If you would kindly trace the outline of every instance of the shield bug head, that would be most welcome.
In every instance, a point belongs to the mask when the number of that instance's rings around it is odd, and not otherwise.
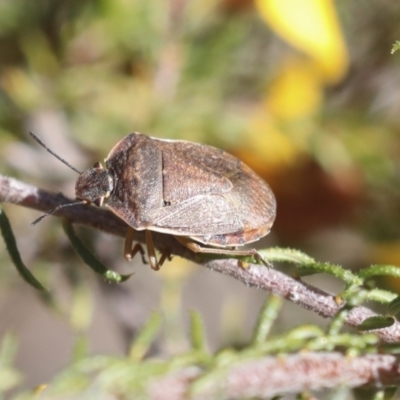
[[[85,200],[89,203],[93,203],[98,206],[102,206],[110,196],[113,190],[114,184],[113,177],[109,170],[104,169],[101,163],[97,162],[93,167],[81,173],[77,180],[75,187],[75,191],[77,199]]]
[[[80,174],[75,187],[77,199],[81,199],[81,203],[101,205],[105,205],[118,216],[126,222],[129,227],[125,243],[125,257],[130,260],[137,252],[144,253],[141,245],[137,244],[132,248],[134,230],[145,230],[146,242],[150,264],[154,269],[158,269],[168,255],[165,251],[158,263],[155,253],[151,232],[155,231],[174,235],[179,242],[194,252],[240,256],[253,256],[266,263],[255,249],[247,250],[239,250],[235,248],[255,241],[269,233],[276,214],[276,205],[275,198],[269,186],[248,167],[238,159],[223,151],[210,146],[183,141],[156,139],[136,132],[122,139],[111,151],[105,161],[105,169],[98,163],[92,168],[82,173],[71,167]],[[54,155],[66,164],[70,165],[49,150]],[[48,149],[36,138],[38,142]]]

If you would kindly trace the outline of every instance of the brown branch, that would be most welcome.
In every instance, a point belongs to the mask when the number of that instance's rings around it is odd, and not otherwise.
[[[372,385],[378,388],[390,385],[398,385],[400,381],[400,365],[398,359],[391,355],[368,355],[357,357],[351,357],[336,352],[332,353],[302,353],[278,357],[267,357],[255,360],[241,360],[228,366],[225,371],[224,375],[218,374],[215,379],[207,382],[207,386],[198,394],[187,396],[188,391],[193,381],[201,376],[200,368],[190,367],[170,374],[162,378],[157,378],[149,388],[149,397],[153,400],[181,400],[186,399],[197,400],[215,398],[221,399],[270,398],[274,396],[300,392],[306,390],[318,390],[334,388],[341,386],[352,388],[364,385]]]
[[[299,280],[294,279],[274,269],[258,265],[250,264],[248,269],[241,268],[237,260],[229,259],[205,261],[178,243],[172,236],[154,232],[154,243],[159,250],[170,249],[171,253],[182,257],[224,274],[234,277],[249,286],[255,287],[281,296],[305,308],[313,311],[326,318],[333,318],[343,305],[338,305],[333,296],[309,285]],[[11,203],[43,211],[51,209],[60,204],[64,204],[71,201],[62,195],[44,191],[11,178],[0,175],[0,203]],[[57,212],[57,216],[68,218],[72,222],[95,228],[114,235],[125,236],[126,230],[126,224],[112,213],[107,210],[89,206],[75,206],[63,209]],[[347,316],[345,322],[349,325],[355,327],[360,324],[363,320],[376,314],[367,308],[360,306],[352,309]],[[390,327],[376,331],[382,340],[388,342],[400,342],[400,325],[397,321]],[[137,232],[137,240],[144,243],[144,232]]]

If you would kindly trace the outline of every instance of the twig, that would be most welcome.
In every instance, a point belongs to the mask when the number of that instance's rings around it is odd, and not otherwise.
[[[370,384],[378,388],[389,385],[398,385],[400,381],[400,364],[396,357],[391,355],[368,355],[357,357],[350,357],[336,352],[332,353],[302,353],[280,357],[267,357],[257,360],[241,361],[226,368],[222,378],[220,374],[214,379],[210,379],[200,388],[199,382],[194,383],[200,389],[196,394],[196,387],[192,388],[192,396],[187,396],[188,390],[193,381],[200,376],[201,372],[198,368],[190,367],[155,380],[150,387],[149,393],[152,400],[181,400],[185,399],[198,400],[217,398],[221,400],[228,399],[257,398],[270,398],[274,396],[300,392],[304,390],[317,390],[334,388],[342,386],[350,388]]]
[[[338,305],[333,296],[301,281],[292,278],[272,268],[253,264],[249,264],[249,268],[245,269],[241,268],[238,261],[234,259],[228,259],[205,261],[201,259],[192,252],[181,245],[172,236],[154,232],[154,245],[160,250],[169,249],[173,255],[177,255],[216,271],[233,277],[250,286],[265,290],[283,297],[326,318],[332,318],[344,305]],[[11,203],[42,211],[46,211],[56,206],[72,201],[61,194],[57,194],[42,190],[24,183],[12,178],[0,175],[0,203]],[[73,222],[101,230],[108,233],[124,237],[126,233],[126,224],[108,210],[90,206],[76,206],[62,209],[55,215],[66,218]],[[363,320],[376,314],[366,307],[359,306],[351,309],[345,320],[346,324],[355,327],[360,324]],[[400,325],[397,321],[390,327],[375,331],[384,342],[400,342]],[[144,243],[144,232],[137,232],[137,241]]]

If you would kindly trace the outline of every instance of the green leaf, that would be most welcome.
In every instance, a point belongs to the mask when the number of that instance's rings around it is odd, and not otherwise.
[[[265,302],[262,309],[259,314],[256,327],[253,336],[252,343],[255,345],[265,342],[272,327],[274,322],[278,316],[283,304],[283,298],[279,296],[274,295],[270,295]]]
[[[391,54],[393,54],[398,50],[400,49],[400,41],[396,41],[393,45],[391,50]]]
[[[379,347],[381,352],[386,354],[395,354],[399,355],[400,353],[400,343],[381,343]]]
[[[0,228],[7,250],[12,261],[22,278],[30,285],[41,292],[48,293],[47,289],[43,287],[41,283],[37,280],[27,267],[26,267],[21,258],[13,232],[9,221],[7,217],[2,208],[0,208]]]
[[[197,311],[191,311],[190,316],[190,332],[192,348],[199,351],[206,352],[206,343],[204,335],[204,328],[202,319],[200,315]]]
[[[366,319],[360,324],[357,327],[358,330],[361,331],[380,329],[392,326],[393,325],[395,321],[393,317],[387,316],[374,316]]]
[[[0,367],[8,367],[12,366],[13,363],[16,356],[18,343],[17,338],[13,335],[9,333],[6,333],[2,339],[2,340],[0,344]]]
[[[344,325],[349,312],[350,311],[346,308],[342,308],[331,320],[326,329],[328,336],[338,335],[340,331]]]
[[[355,306],[360,304],[365,301],[371,301],[378,302],[383,304],[387,304],[394,300],[396,296],[395,294],[386,290],[374,288],[369,290],[363,289],[359,287],[351,287],[340,293],[340,297],[344,300],[346,300],[348,306]]]
[[[389,386],[384,389],[384,394],[383,399],[386,400],[391,400],[394,396],[397,391],[398,387],[399,386]]]
[[[297,264],[296,271],[299,277],[320,273],[327,273],[342,280],[348,284],[361,285],[362,283],[359,277],[348,270],[336,265],[325,263],[316,262],[315,260],[304,253],[297,250],[275,247],[268,249],[260,250],[259,253],[266,261],[273,262],[284,262]]]
[[[95,272],[102,276],[107,280],[111,282],[116,282],[118,283],[123,282],[130,278],[131,274],[126,275],[122,275],[112,270],[107,269],[95,256],[95,255],[88,250],[80,240],[75,233],[72,226],[68,221],[64,220],[62,225],[65,232],[69,239],[74,249],[86,264]]]
[[[348,284],[362,285],[362,281],[354,274],[348,270],[344,269],[339,266],[327,263],[314,263],[307,266],[299,265],[296,269],[296,273],[300,276],[304,276],[313,274],[318,273],[326,273],[331,275],[337,278],[342,280]]]
[[[375,301],[381,303],[386,304],[392,301],[393,301],[396,296],[395,294],[389,291],[381,289],[375,288],[370,290],[367,293],[366,300],[371,301]]]
[[[9,390],[18,384],[22,379],[21,374],[15,370],[12,366],[14,362],[16,356],[17,350],[17,340],[15,336],[9,333],[6,333],[3,338],[0,344],[0,398],[2,398],[2,392]]]
[[[400,296],[398,296],[388,304],[388,308],[387,310],[388,314],[393,315],[397,315],[400,311]]]
[[[344,333],[335,335],[318,337],[314,339],[309,341],[306,346],[307,350],[318,351],[331,351],[337,347],[345,347],[349,350],[355,351],[356,350],[362,350],[368,347],[375,346],[379,340],[376,334],[372,333],[363,335]]]
[[[297,250],[275,247],[267,249],[261,250],[259,252],[262,257],[267,261],[274,262],[283,262],[299,264],[306,264],[306,265],[310,264],[315,263],[315,260],[304,253]]]
[[[141,331],[135,339],[130,349],[129,354],[129,358],[135,361],[140,361],[144,357],[159,331],[162,322],[162,318],[160,313],[153,313],[150,317]]]
[[[396,266],[392,265],[373,265],[367,268],[366,268],[359,271],[358,276],[363,279],[368,279],[372,277],[385,275],[388,276],[396,277],[400,277],[400,268]]]
[[[307,340],[316,338],[320,337],[324,337],[324,332],[319,326],[315,325],[302,325],[298,327],[297,327],[292,330],[286,335],[287,339],[292,340]]]

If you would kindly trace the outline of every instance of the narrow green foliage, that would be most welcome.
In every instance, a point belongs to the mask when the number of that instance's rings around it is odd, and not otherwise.
[[[241,352],[239,358],[242,359],[258,357],[261,357],[267,354],[273,354],[286,353],[298,351],[304,348],[309,340],[320,337],[325,335],[322,329],[315,325],[303,325],[292,330],[285,335],[279,336],[276,338],[272,338],[267,341],[257,344],[256,346],[252,346],[246,349]]]
[[[74,342],[72,358],[75,362],[85,359],[86,356],[87,358],[88,353],[89,343],[87,335],[84,333],[82,334],[78,334]]]
[[[380,399],[385,400],[391,400],[394,396],[398,388],[397,386],[391,386],[389,387],[388,387],[379,391],[381,393],[380,397],[376,397],[376,400]]]
[[[309,325],[296,328],[287,334],[267,341],[264,343],[248,348],[240,353],[235,357],[239,360],[261,357],[267,355],[282,354],[301,351],[301,350],[314,351],[332,351],[337,348],[347,348],[349,353],[357,354],[361,351],[365,351],[370,348],[375,349],[379,340],[378,336],[373,333],[361,335],[347,333],[331,335],[326,335],[320,327],[313,325]]]
[[[355,395],[355,400],[389,400],[393,399],[398,389],[398,386],[389,386],[378,390],[375,388],[370,388],[372,387],[367,388],[361,387],[363,388],[355,388],[353,391]]]
[[[225,368],[219,368],[217,369],[213,369],[209,372],[205,373],[198,378],[192,383],[188,392],[188,398],[203,398],[207,399],[209,392],[213,393],[216,387],[221,387],[221,399],[223,399],[224,390],[223,389],[223,384],[225,381],[227,372]]]
[[[344,400],[353,399],[353,397],[351,393],[351,389],[347,387],[341,386],[337,386],[339,387],[334,388],[332,392],[328,398],[330,399],[328,400]]]
[[[320,273],[327,273],[342,280],[347,284],[358,285],[362,285],[362,280],[350,271],[342,268],[342,267],[328,263],[321,263],[312,258],[300,251],[275,247],[273,248],[262,250],[260,252],[264,259],[270,262],[284,262],[296,264],[296,274],[300,277]]]
[[[398,386],[390,386],[382,390],[384,393],[383,400],[391,400],[397,392]]]
[[[5,334],[0,345],[0,398],[2,397],[2,393],[12,388],[18,384],[21,379],[21,374],[12,368],[13,363],[16,355],[17,349],[17,341],[15,337],[10,334]]]
[[[360,331],[364,331],[371,330],[380,329],[392,326],[393,325],[395,321],[393,317],[389,316],[374,316],[364,320],[364,321],[356,327]]]
[[[264,249],[259,252],[264,259],[270,262],[282,262],[293,263],[302,265],[306,265],[315,263],[315,260],[304,253],[300,251],[292,249],[287,249],[276,247],[272,247],[274,248]]]
[[[385,354],[399,355],[400,353],[400,343],[381,343],[379,347],[380,351]]]
[[[214,359],[213,360],[213,355],[200,351],[195,351],[191,350],[191,351],[177,355],[167,364],[173,369],[177,369],[182,368],[188,366],[198,365],[203,367],[208,366],[213,363]]]
[[[335,277],[343,281],[347,284],[357,285],[361,285],[362,281],[354,274],[350,271],[343,268],[339,266],[327,263],[315,263],[308,265],[299,265],[296,269],[296,273],[300,276],[304,276],[313,274],[318,273],[326,273]]]
[[[148,360],[140,363],[134,362],[128,358],[114,357],[96,356],[79,361],[52,382],[46,390],[45,394],[45,398],[59,398],[67,396],[69,398],[88,398],[92,399],[103,398],[108,396],[115,397],[115,393],[119,394],[119,398],[145,399],[148,388],[149,381],[165,374],[172,369],[167,362],[152,360]]]
[[[145,325],[135,339],[130,348],[129,353],[129,357],[131,360],[138,361],[142,360],[144,356],[145,356],[159,331],[162,321],[162,317],[160,313],[153,313],[148,320]]]
[[[375,288],[368,291],[366,298],[367,299],[365,300],[378,302],[384,304],[392,302],[395,298],[397,296],[393,293],[386,290],[380,289]]]
[[[366,300],[369,291],[352,286],[351,288],[344,291],[340,293],[340,298],[344,301],[346,301],[347,306],[350,307],[354,307],[359,305]]]
[[[313,339],[308,342],[306,346],[307,350],[314,351],[331,351],[338,347],[345,347],[351,350],[363,350],[369,347],[373,346],[377,344],[379,339],[378,339],[377,335],[373,334],[359,335],[346,333],[342,334],[327,336],[323,336]]]
[[[398,50],[400,49],[400,41],[396,41],[393,45],[391,50],[391,54],[393,54]]]
[[[2,341],[0,345],[0,368],[6,367],[10,367],[14,361],[16,355],[17,349],[17,340],[15,336],[11,334],[8,333],[3,336]]]
[[[194,382],[190,387],[188,398],[194,397],[195,398],[201,398],[212,388],[218,387],[225,382],[227,370],[234,364],[239,362],[240,363],[243,358],[244,352],[238,352],[231,348],[227,348],[222,350],[215,355],[212,363],[209,369],[198,378]],[[223,393],[223,389],[221,386],[221,393]],[[208,398],[206,394],[204,398]]]
[[[384,400],[385,394],[384,390],[379,390],[373,395],[372,400]]]
[[[319,327],[315,325],[302,325],[292,330],[288,333],[286,337],[290,340],[308,340],[323,336],[324,334],[323,330]]]
[[[71,306],[70,311],[70,324],[76,334],[72,357],[75,362],[85,358],[88,353],[88,338],[86,334],[92,320],[93,310],[93,303],[92,294],[81,284],[76,284],[73,289]]]
[[[396,392],[398,387],[396,386],[391,386],[384,389],[378,390],[371,396],[371,398],[373,400],[389,400],[393,398]]]
[[[254,333],[252,341],[253,345],[257,345],[261,343],[265,342],[278,315],[281,309],[283,304],[283,300],[281,297],[274,295],[270,295],[265,302],[259,314],[257,324]]]
[[[310,392],[309,391],[305,391],[300,393],[296,396],[297,400],[309,400],[314,398]]]
[[[227,370],[235,363],[240,363],[246,360],[273,355],[285,354],[302,351],[331,351],[345,348],[346,354],[355,356],[363,352],[376,352],[378,337],[374,333],[358,334],[340,333],[349,311],[366,301],[374,301],[388,304],[388,314],[395,315],[400,312],[400,297],[388,291],[365,285],[366,280],[381,275],[400,276],[400,269],[390,265],[374,265],[355,274],[336,265],[318,262],[300,251],[289,249],[274,248],[261,251],[261,255],[269,262],[284,262],[296,264],[297,276],[303,276],[319,273],[326,273],[339,279],[345,283],[345,289],[337,298],[346,303],[332,320],[325,332],[315,325],[304,325],[276,338],[269,339],[268,337],[282,307],[283,299],[271,294],[262,308],[254,331],[251,345],[241,351],[227,348],[214,355],[207,353],[203,323],[200,315],[194,311],[190,313],[190,336],[192,348],[189,352],[175,357],[167,362],[157,362],[144,359],[160,328],[162,321],[162,316],[158,312],[151,316],[130,348],[128,362],[116,361],[100,372],[98,379],[104,389],[113,391],[116,384],[124,392],[133,392],[139,395],[146,392],[146,382],[160,375],[189,366],[196,366],[205,372],[191,385],[190,393],[198,395],[216,387],[224,381]],[[121,282],[128,279],[130,275],[121,275],[106,268],[93,254],[88,251],[75,234],[71,224],[64,220],[63,227],[74,248],[81,257],[96,273],[113,282]],[[78,333],[74,351],[75,365],[85,361],[87,354],[87,339],[80,334],[85,331],[90,320],[91,305],[87,297],[81,298],[85,307],[73,315],[72,322]],[[365,320],[357,327],[360,332],[390,327],[396,321],[390,316],[375,316]],[[22,264],[7,218],[0,209],[0,224],[7,248],[13,248],[14,253],[9,251],[11,257]],[[88,383],[87,379],[78,381],[79,376],[73,373],[70,377],[75,387],[84,388]],[[0,354],[0,373],[4,371],[14,385],[18,377],[12,375],[12,369],[2,366]],[[23,277],[28,271],[28,277],[32,276],[26,268],[17,267]],[[388,351],[392,353],[400,352],[400,348],[392,346]],[[381,396],[387,392],[381,391]]]
[[[63,220],[63,227],[64,231],[68,237],[74,249],[77,253],[82,259],[93,271],[102,276],[107,280],[111,282],[116,282],[118,283],[126,281],[132,274],[122,275],[114,271],[108,269],[96,258],[94,254],[89,251],[80,240],[75,233],[71,224],[67,220]]]
[[[232,348],[224,348],[218,352],[214,358],[214,366],[223,367],[231,365],[231,364],[239,359],[241,353]]]
[[[206,352],[206,342],[204,332],[204,327],[201,315],[196,311],[190,311],[190,331],[191,345],[194,350],[202,352]]]
[[[337,335],[343,327],[344,324],[349,312],[349,308],[343,308],[333,317],[327,328],[327,333],[329,336],[332,335]]]
[[[30,285],[43,293],[48,293],[47,291],[24,264],[21,258],[20,254],[18,250],[16,241],[9,221],[7,217],[2,208],[0,208],[0,225],[1,233],[5,242],[6,248],[12,261],[22,278]]]
[[[396,296],[395,294],[390,292],[386,290],[374,288],[369,290],[356,287],[352,287],[349,289],[347,289],[340,294],[340,296],[342,299],[347,301],[347,306],[354,306],[359,305],[365,301],[374,301],[382,304],[386,304],[391,302]]]
[[[400,296],[398,296],[394,298],[388,305],[387,311],[389,315],[393,315],[393,316],[397,315],[400,311]]]
[[[390,265],[373,265],[371,266],[363,269],[358,273],[359,277],[365,280],[373,277],[380,276],[385,276],[400,277],[400,268],[396,266]]]
[[[118,398],[135,399],[143,399],[148,398],[147,392],[149,381],[151,381],[159,376],[165,375],[170,369],[168,363],[158,362],[154,360],[138,363],[131,360],[123,359],[116,359],[109,368],[100,374],[98,378],[99,384],[102,388],[101,392],[112,393],[123,393],[124,395]],[[95,396],[90,396],[90,398],[98,398]]]
[[[384,389],[385,394],[384,399],[385,400],[391,400],[395,395],[398,389],[398,386],[391,386]]]

